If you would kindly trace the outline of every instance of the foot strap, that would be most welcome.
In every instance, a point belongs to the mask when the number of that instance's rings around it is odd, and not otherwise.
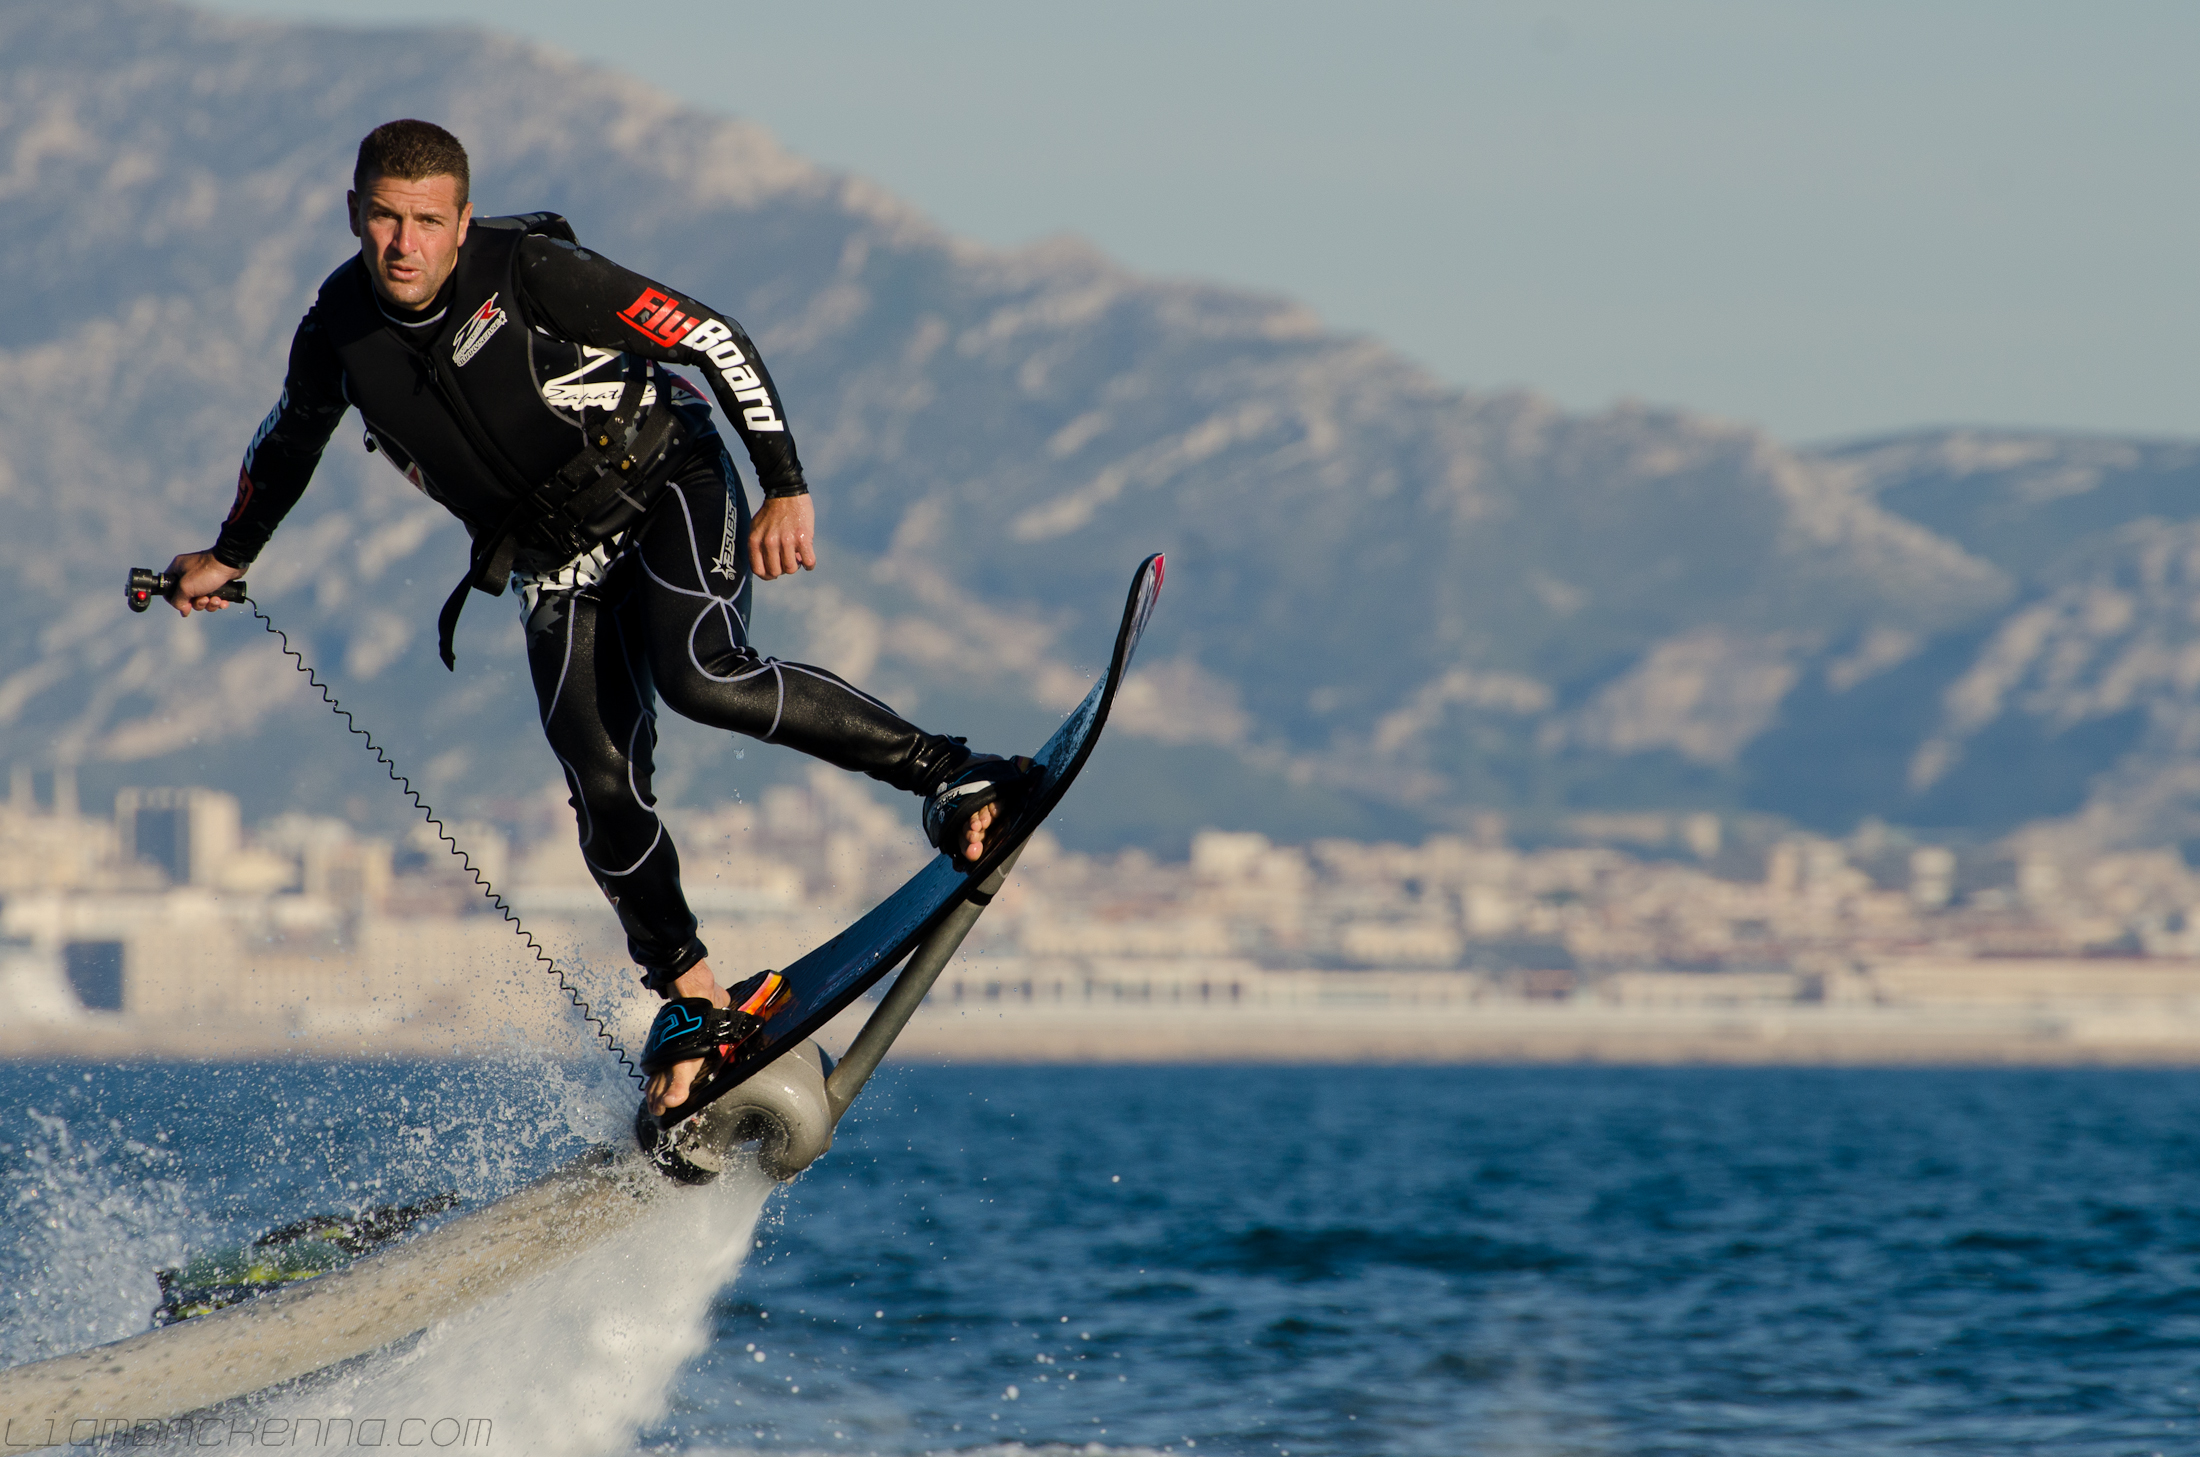
[[[1001,803],[1011,812],[1034,776],[1037,765],[1028,756],[1006,759],[992,755],[976,755],[928,796],[923,813],[923,827],[932,845],[960,863],[965,829],[972,815],[986,806]]]
[[[737,1048],[761,1028],[787,992],[783,976],[768,970],[745,980],[733,989],[733,1001],[723,1009],[700,997],[678,998],[663,1005],[654,1020],[639,1063],[645,1073],[656,1073],[676,1063],[714,1055],[729,1059]]]

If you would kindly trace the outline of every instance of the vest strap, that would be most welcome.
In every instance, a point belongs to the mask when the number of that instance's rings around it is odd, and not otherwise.
[[[586,523],[618,496],[640,511],[645,510],[663,484],[640,485],[675,442],[678,422],[667,389],[659,389],[656,407],[637,430],[635,424],[645,389],[657,372],[654,361],[645,361],[643,369],[628,376],[617,407],[589,432],[589,444],[542,485],[527,492],[498,525],[475,540],[467,571],[450,594],[438,616],[439,656],[448,670],[455,671],[454,632],[470,591],[502,596],[517,550],[522,544],[554,554],[578,555],[596,544]]]

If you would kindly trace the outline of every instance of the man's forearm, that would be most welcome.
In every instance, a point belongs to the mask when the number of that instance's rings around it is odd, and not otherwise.
[[[255,560],[282,519],[304,494],[339,420],[347,409],[341,368],[318,321],[318,307],[305,318],[294,336],[282,393],[248,443],[239,470],[234,501],[210,555],[226,566],[242,570]]]
[[[207,555],[226,566],[239,570],[247,569],[257,557],[259,549],[245,550],[235,539],[230,537],[226,525],[224,531]]]
[[[211,554],[226,565],[240,569],[249,566],[264,548],[277,526],[302,496],[318,464],[323,446],[332,428],[316,428],[320,422],[278,421],[285,408],[281,403],[244,457],[233,506],[222,524]]]

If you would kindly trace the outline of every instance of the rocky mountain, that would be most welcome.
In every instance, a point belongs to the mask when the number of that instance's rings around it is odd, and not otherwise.
[[[1176,845],[1203,823],[1304,834],[1418,834],[1497,809],[1530,827],[1582,808],[1759,809],[1842,830],[1864,815],[1986,833],[2110,800],[2183,764],[2192,709],[2184,536],[2200,446],[1951,433],[1799,453],[1745,428],[1669,410],[1570,415],[1531,395],[1458,392],[1372,340],[1336,335],[1286,299],[1133,275],[1069,239],[1006,254],[961,243],[874,186],[794,158],[753,123],[684,110],[639,82],[478,31],[316,28],[215,18],[160,0],[0,3],[0,273],[12,306],[0,316],[0,506],[28,589],[0,630],[0,753],[19,763],[77,762],[91,796],[120,783],[222,782],[261,812],[296,803],[385,814],[389,796],[250,617],[130,619],[118,598],[122,569],[204,544],[227,505],[239,453],[278,389],[289,333],[322,276],[349,252],[341,205],[356,138],[393,115],[438,118],[469,141],[483,211],[561,210],[592,246],[738,314],[780,377],[819,499],[828,571],[759,593],[763,645],[840,669],[923,721],[995,745],[1034,740],[1091,678],[1131,567],[1148,550],[1171,553],[1170,587],[1116,741],[1060,827],[1072,843]],[[348,427],[252,578],[257,596],[442,803],[492,817],[538,799],[555,768],[537,736],[509,608],[469,608],[455,678],[434,662],[432,616],[465,559],[459,528],[362,450]],[[664,791],[713,800],[791,771],[786,757],[667,722]]]
[[[1843,756],[1848,792],[1890,818],[1995,831],[2029,820],[2071,816],[2049,834],[2081,850],[2194,843],[2200,828],[2192,771],[2200,740],[2200,557],[2200,444],[2001,432],[1947,431],[1831,448],[1813,457],[1854,489],[1993,562],[2019,586],[2010,604],[1955,632],[1888,641],[1884,670],[1844,687],[1832,681],[1797,694],[1785,712],[1793,750],[1776,733],[1752,748],[1772,775],[1800,761],[1814,714],[1846,744],[1865,743],[1878,724],[1880,751]],[[1838,792],[1810,809],[1813,819],[1836,826],[1847,808]]]

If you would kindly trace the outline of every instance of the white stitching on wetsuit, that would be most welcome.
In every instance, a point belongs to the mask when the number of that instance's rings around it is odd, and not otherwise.
[[[701,556],[698,520],[713,500],[737,520],[740,505],[723,482],[692,475],[666,484],[677,501],[685,543],[657,536],[673,529],[663,501],[608,554],[601,573],[584,585],[545,584],[537,599],[563,593],[567,621],[554,636],[551,622],[529,615],[541,632],[528,640],[535,667],[547,691],[543,722],[576,800],[584,859],[611,897],[638,960],[669,955],[693,933],[669,919],[681,903],[669,856],[656,854],[674,839],[666,822],[642,797],[655,742],[655,687],[680,694],[702,721],[776,743],[794,714],[874,724],[882,713],[891,723],[899,718],[883,703],[825,670],[765,657],[749,645],[739,592],[749,589],[745,571],[729,579],[731,594],[722,594],[709,574],[716,564]],[[667,579],[654,568],[654,557],[665,556],[670,570],[684,544],[698,588]],[[763,716],[760,677],[773,676],[773,712],[759,735],[752,726]],[[705,669],[701,637],[706,625],[724,633],[709,655],[727,673]],[[622,869],[603,869],[598,849],[633,861]],[[827,684],[850,697],[845,706],[816,691]],[[694,602],[681,640],[682,602]],[[592,631],[583,634],[579,615],[589,613]],[[795,717],[815,737],[820,729]]]
[[[651,724],[651,715],[644,713],[637,716],[635,724],[629,735],[626,750],[628,791],[637,805],[642,805],[655,822],[656,830],[650,843],[634,861],[623,869],[614,870],[597,867],[604,876],[617,878],[632,874],[641,867],[664,839],[665,830],[662,818],[644,800],[635,776],[636,756],[634,752],[635,742],[641,732]]]
[[[572,790],[579,834],[579,843],[585,862],[587,849],[593,839],[594,833],[593,821],[588,809],[586,797],[580,790],[581,780],[571,764],[553,749],[553,753],[566,777],[568,785]]]
[[[803,673],[851,694],[889,713],[895,712],[890,705],[866,693],[834,675],[815,671],[801,664],[783,663],[776,659],[772,660],[787,670]]]
[[[722,597],[708,589],[709,574],[701,559],[696,522],[684,494],[674,491],[682,516],[697,581],[705,587],[700,591],[684,588],[668,581],[653,570],[644,556],[640,561],[641,569],[654,581],[681,596],[704,598],[710,605],[703,608],[691,623],[686,638],[686,648],[690,663],[701,676],[716,683],[739,682],[762,672],[762,667],[745,674],[715,675],[702,666],[694,643],[714,607],[724,615],[730,641],[746,649],[747,628],[735,598]],[[729,524],[735,517],[729,494],[727,516]],[[736,582],[735,593],[739,592],[738,573],[727,573]]]
[[[541,712],[541,721],[545,729],[561,701],[572,663],[574,625],[574,614],[569,603],[563,613],[565,628],[565,644],[560,660],[560,668],[557,686],[547,706]]]

